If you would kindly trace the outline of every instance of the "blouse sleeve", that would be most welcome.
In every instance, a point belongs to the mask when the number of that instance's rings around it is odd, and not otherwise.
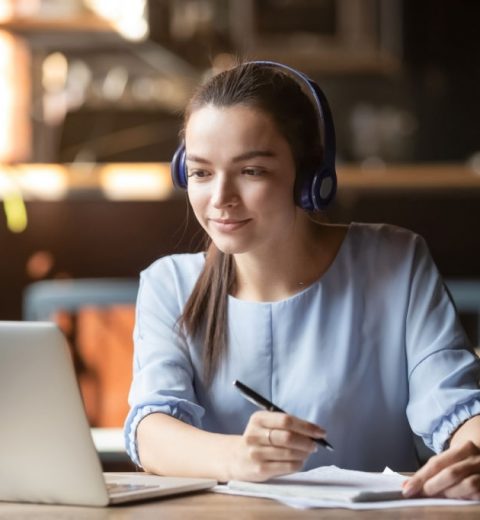
[[[187,348],[178,335],[177,320],[183,307],[177,286],[174,270],[171,266],[171,259],[167,257],[158,261],[141,274],[139,293],[137,299],[134,335],[134,349],[133,378],[129,396],[130,410],[125,423],[124,433],[127,452],[135,464],[140,465],[136,441],[136,430],[139,423],[146,415],[158,412],[168,414],[194,426],[201,427],[201,419],[205,410],[198,404],[193,385],[193,368]]]
[[[407,416],[413,431],[422,438],[426,445],[437,453],[446,448],[451,435],[461,424],[473,416],[480,414],[480,393],[479,388],[480,368],[479,361],[472,349],[459,322],[454,305],[432,260],[424,240],[417,236],[415,245],[406,324],[406,344],[408,364],[409,390],[409,403],[407,407]]]

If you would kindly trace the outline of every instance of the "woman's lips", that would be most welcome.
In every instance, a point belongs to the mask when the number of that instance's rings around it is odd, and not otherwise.
[[[216,229],[222,232],[231,232],[236,230],[244,226],[249,223],[251,219],[242,219],[244,220],[236,219],[209,219],[210,221]]]

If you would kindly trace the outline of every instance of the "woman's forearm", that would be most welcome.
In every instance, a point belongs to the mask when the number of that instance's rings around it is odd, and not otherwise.
[[[299,471],[303,466],[306,460],[317,448],[314,439],[325,437],[325,430],[312,423],[280,412],[256,411],[251,416],[242,435],[208,433],[165,414],[157,413],[146,416],[139,424],[137,430],[137,444],[141,463],[145,470],[156,474],[176,476],[207,477],[223,482],[233,479],[263,481],[273,477]]]
[[[460,426],[454,433],[451,439],[450,444],[451,447],[457,447],[462,445],[469,441],[473,442],[480,449],[480,416],[474,416]]]
[[[159,413],[154,413],[145,417],[140,423],[137,430],[137,443],[141,464],[146,471],[161,475],[199,477],[213,478],[219,481],[227,481],[231,478],[229,466],[229,456],[233,450],[233,445],[239,436],[209,433],[194,427],[168,415]]]

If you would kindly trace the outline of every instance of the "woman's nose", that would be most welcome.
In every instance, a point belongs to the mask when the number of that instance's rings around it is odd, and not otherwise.
[[[214,207],[219,208],[227,206],[231,206],[235,204],[238,200],[238,195],[233,181],[229,179],[222,175],[219,175],[216,180],[211,198],[211,202]]]

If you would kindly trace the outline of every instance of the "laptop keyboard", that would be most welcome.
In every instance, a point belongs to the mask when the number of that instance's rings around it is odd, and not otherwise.
[[[107,490],[109,494],[113,494],[130,492],[139,491],[143,491],[151,489],[158,489],[159,487],[158,485],[138,484],[133,484],[111,483],[107,483]]]

